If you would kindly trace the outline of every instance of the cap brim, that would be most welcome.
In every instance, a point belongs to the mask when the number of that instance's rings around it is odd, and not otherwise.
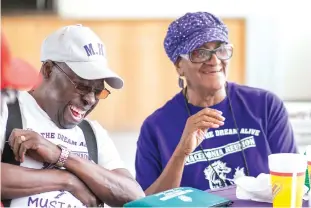
[[[104,79],[107,84],[111,87],[115,89],[120,89],[123,87],[124,83],[122,79],[114,72],[108,68],[106,63],[104,62],[99,61],[95,62],[94,61],[92,62],[65,62],[71,69],[74,73],[75,73],[80,77],[87,80]]]

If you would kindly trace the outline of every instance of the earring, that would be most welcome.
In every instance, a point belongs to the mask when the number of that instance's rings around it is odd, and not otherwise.
[[[182,76],[179,76],[178,81],[178,83],[179,87],[183,89],[184,87],[184,80],[180,77]]]

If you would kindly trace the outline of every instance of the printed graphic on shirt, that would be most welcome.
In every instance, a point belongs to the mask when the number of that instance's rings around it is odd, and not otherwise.
[[[42,195],[37,195],[29,196],[27,200],[27,206],[30,207],[42,207],[61,208],[66,208],[71,207],[69,208],[87,207],[84,205],[79,201],[75,199],[74,198],[71,193],[64,191],[56,191],[54,192],[50,192],[52,196],[46,197],[46,194]]]
[[[232,170],[232,168],[226,166],[226,163],[223,162],[219,160],[215,162],[205,168],[203,172],[204,172],[205,178],[206,179],[208,180],[210,189],[215,189],[227,186],[234,184],[234,180],[242,176],[245,176],[244,169],[244,167],[242,168],[239,167],[235,168],[235,173],[232,179],[227,178],[227,174],[229,174]]]
[[[79,141],[75,141],[69,138],[65,135],[61,133],[53,132],[40,132],[41,136],[49,140],[54,143],[53,140],[55,139],[66,143],[72,145],[77,146],[81,146],[86,147],[86,144],[84,139],[83,137],[83,141],[77,142]],[[35,131],[32,128],[25,128],[25,130]]]
[[[75,141],[60,133],[50,132],[40,132],[41,136],[49,140],[54,143],[53,139],[59,140],[68,144],[69,144],[69,149],[71,149],[71,153],[76,155],[82,158],[90,160],[90,158],[86,148],[81,148],[85,150],[82,151],[78,151],[75,147],[74,148],[70,148],[70,146],[74,146],[86,147],[86,143],[83,141],[79,142]],[[41,169],[45,169],[54,168],[54,166],[55,165],[44,162]],[[29,128],[26,129],[34,131],[33,130]],[[75,150],[72,150],[73,149]]]
[[[32,207],[45,207],[58,208],[62,208],[66,207],[66,208],[70,207],[71,208],[86,207],[81,203],[80,205],[72,203],[72,201],[67,199],[61,199],[61,196],[67,193],[59,191],[62,192],[55,197],[53,198],[48,198],[40,197],[40,195],[29,196],[28,199],[27,205],[25,206]],[[67,194],[69,194],[68,192]]]
[[[211,131],[206,132],[205,139],[209,139],[220,136],[233,135],[237,135],[237,130],[235,128],[231,128],[231,129],[209,130]],[[240,136],[245,135],[259,136],[261,132],[260,130],[249,128],[241,128],[239,132]]]
[[[241,139],[239,142],[238,138],[236,142],[230,143],[214,148],[200,150],[193,152],[187,157],[186,161],[186,165],[191,165],[195,164],[199,162],[206,162],[207,158],[210,163],[203,171],[206,180],[208,181],[210,189],[214,189],[234,184],[234,180],[241,176],[245,176],[244,167],[229,167],[226,163],[221,161],[222,158],[231,154],[236,153],[249,148],[256,148],[255,137],[259,136],[261,132],[260,130],[249,128],[240,128],[239,132]],[[205,133],[205,139],[211,139],[215,137],[221,136],[232,135],[237,135],[237,129],[223,129],[219,130],[213,130]],[[232,178],[228,177],[229,176],[233,176]]]
[[[256,147],[254,136],[249,136],[238,141],[231,143],[215,148],[207,149],[203,149],[204,153],[200,150],[193,152],[187,157],[186,161],[186,165],[189,165],[194,164],[198,162],[206,162],[206,157],[207,157],[209,161],[219,159],[223,157],[234,153],[239,152],[243,149],[247,149],[252,147]]]
[[[79,142],[71,139],[64,135],[60,133],[50,132],[44,132],[40,133],[43,137],[50,140],[55,140],[53,139],[59,140],[68,144],[76,146],[82,146],[86,147],[86,143],[83,141]]]

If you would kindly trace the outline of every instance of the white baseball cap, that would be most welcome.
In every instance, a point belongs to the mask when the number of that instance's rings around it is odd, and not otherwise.
[[[47,37],[43,42],[41,49],[41,61],[44,62],[49,60],[57,62],[65,62],[71,69],[74,72],[80,77],[87,80],[104,79],[112,88],[119,89],[123,88],[123,80],[114,72],[108,67],[108,62],[106,56],[105,46],[98,36],[89,28],[80,24],[78,25],[70,25],[61,28]]]

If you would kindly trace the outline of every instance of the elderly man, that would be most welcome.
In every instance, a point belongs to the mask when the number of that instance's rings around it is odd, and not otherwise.
[[[80,25],[72,25],[61,28],[47,37],[42,44],[41,55],[42,66],[41,71],[43,81],[29,92],[19,92],[18,101],[12,105],[5,105],[1,117],[1,131],[1,135],[6,135],[1,138],[2,159],[1,168],[1,196],[5,206],[17,207],[72,207],[97,206],[103,202],[111,206],[121,206],[127,202],[144,196],[142,189],[129,172],[125,169],[114,145],[107,133],[97,122],[84,120],[86,116],[96,107],[100,99],[106,98],[110,93],[105,84],[116,89],[122,88],[123,82],[121,78],[108,68],[104,45],[97,35],[87,27]],[[20,112],[22,127],[16,127],[18,114],[15,112]],[[10,123],[14,117],[15,123]],[[11,132],[12,124],[14,128]]]

